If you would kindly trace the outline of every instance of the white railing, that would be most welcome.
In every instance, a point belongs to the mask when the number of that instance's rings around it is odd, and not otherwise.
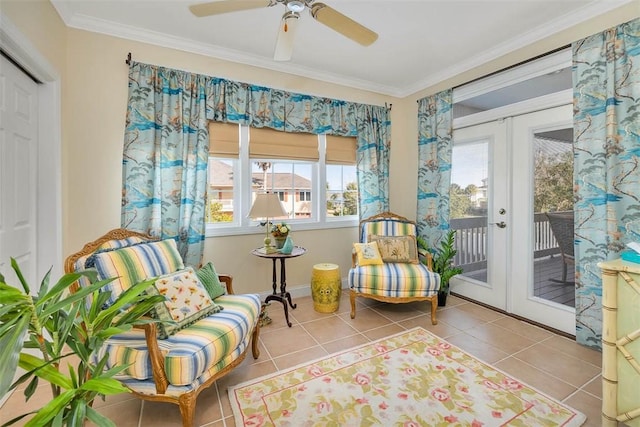
[[[455,265],[461,266],[468,272],[487,268],[487,217],[469,217],[465,218],[454,219],[450,221],[451,229],[457,230],[455,238],[457,253],[454,261]],[[546,215],[543,213],[536,213],[534,216],[534,258],[540,258],[546,256],[561,253],[558,244],[550,228]]]

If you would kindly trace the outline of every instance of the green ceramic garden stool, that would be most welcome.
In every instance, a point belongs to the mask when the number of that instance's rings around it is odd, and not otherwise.
[[[323,313],[331,313],[338,310],[342,291],[340,270],[338,264],[324,263],[313,265],[313,271],[311,281],[311,292],[315,311]]]

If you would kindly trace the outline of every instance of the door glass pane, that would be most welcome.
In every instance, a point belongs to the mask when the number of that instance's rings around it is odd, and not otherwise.
[[[534,246],[533,250],[534,272],[534,296],[569,306],[575,307],[575,286],[573,253],[573,230],[574,226],[573,215],[573,128],[535,133],[533,139],[534,161]]]
[[[456,244],[458,252],[454,261],[455,265],[463,268],[463,275],[482,282],[487,282],[487,231],[488,181],[488,170],[489,142],[484,139],[476,141],[454,145],[452,152],[452,165],[450,195],[450,224],[452,229],[456,230]]]

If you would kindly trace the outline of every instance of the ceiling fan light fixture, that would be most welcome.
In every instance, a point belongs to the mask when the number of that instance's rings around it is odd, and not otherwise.
[[[298,13],[302,12],[305,8],[305,2],[300,0],[288,0],[286,4],[287,9],[292,12]]]
[[[288,24],[292,22],[297,22],[297,18],[298,20],[300,16],[299,13],[290,11],[288,11],[283,15],[282,20],[284,24],[284,31],[287,32],[288,30]],[[291,21],[295,19],[296,21]]]

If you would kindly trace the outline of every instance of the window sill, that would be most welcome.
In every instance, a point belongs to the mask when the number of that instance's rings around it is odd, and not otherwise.
[[[337,220],[327,221],[323,223],[313,222],[315,223],[291,223],[293,233],[298,232],[317,230],[322,230],[357,227],[359,222],[356,218],[351,220]],[[226,227],[206,226],[205,237],[219,237],[239,235],[265,234],[265,228],[258,225],[257,226],[241,227]]]

